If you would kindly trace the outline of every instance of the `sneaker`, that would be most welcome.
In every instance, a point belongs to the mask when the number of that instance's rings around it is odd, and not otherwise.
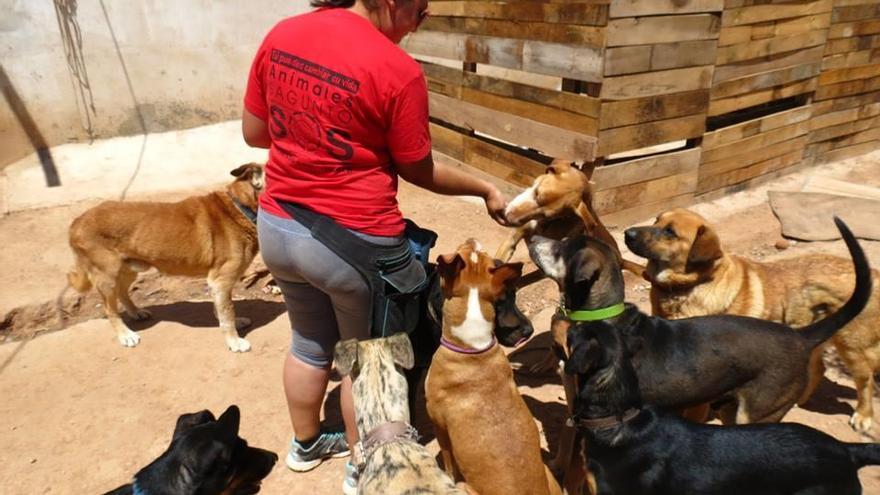
[[[286,464],[292,471],[303,472],[313,469],[322,463],[326,458],[339,458],[348,456],[350,452],[344,432],[332,432],[322,431],[312,445],[307,449],[303,448],[294,438],[291,442],[291,446],[286,459]]]
[[[345,470],[345,475],[342,486],[343,495],[357,495],[358,491],[359,473],[356,466],[350,461],[346,463]]]

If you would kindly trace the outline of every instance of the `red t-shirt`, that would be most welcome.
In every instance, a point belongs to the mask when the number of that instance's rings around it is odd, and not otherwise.
[[[420,65],[386,37],[367,19],[341,8],[318,10],[283,20],[269,32],[256,55],[250,72],[244,104],[249,112],[266,121],[272,140],[266,171],[266,187],[259,206],[270,214],[289,218],[275,200],[293,201],[332,218],[345,227],[371,235],[396,236],[402,233],[404,225],[397,201],[397,177],[394,164],[412,163],[428,155],[431,146],[428,125],[427,87]]]

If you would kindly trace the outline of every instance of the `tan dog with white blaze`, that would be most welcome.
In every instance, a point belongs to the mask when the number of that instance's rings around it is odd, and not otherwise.
[[[231,171],[235,179],[224,190],[171,203],[106,201],[88,210],[71,223],[68,241],[75,256],[76,268],[68,274],[68,283],[79,292],[85,292],[94,286],[102,297],[105,313],[120,343],[127,347],[135,347],[141,338],[122,323],[116,303],[121,302],[127,315],[135,321],[150,318],[150,313],[136,307],[127,292],[139,273],[154,267],[164,274],[206,278],[214,299],[214,308],[228,348],[234,352],[246,352],[251,345],[237,334],[236,327],[248,326],[251,321],[243,317],[236,321],[231,294],[233,286],[243,274],[259,250],[255,221],[259,195],[263,187],[263,167],[250,162]]]
[[[407,381],[398,368],[410,369],[414,363],[413,349],[406,333],[399,333],[390,337],[359,342],[355,339],[338,342],[335,348],[334,362],[341,375],[353,375],[352,387],[358,430],[363,447],[363,464],[360,468],[358,495],[403,495],[421,493],[444,495],[465,495],[469,493],[465,487],[458,487],[438,466],[434,456],[422,445],[417,442],[417,435],[410,422]]]
[[[433,422],[446,471],[457,480],[463,479],[473,489],[483,495],[505,495],[516,494],[545,495],[562,493],[559,486],[548,469],[542,464],[539,433],[533,417],[516,388],[509,361],[493,336],[494,302],[521,275],[522,263],[503,264],[496,267],[493,259],[483,251],[475,240],[471,239],[460,246],[454,254],[440,256],[437,261],[444,298],[441,346],[435,354],[426,379],[426,400],[428,413]]]
[[[823,254],[809,254],[768,262],[759,262],[725,252],[716,231],[705,218],[690,210],[678,208],[661,213],[650,227],[633,227],[626,231],[626,243],[633,252],[648,259],[645,276],[651,283],[652,313],[668,320],[718,314],[728,314],[748,316],[784,323],[797,328],[806,326],[838,310],[852,294],[855,277],[849,259]],[[860,314],[832,337],[831,341],[853,376],[858,396],[858,405],[850,420],[851,427],[859,431],[868,431],[872,425],[873,411],[874,373],[880,370],[880,284],[874,283],[869,303]],[[811,358],[809,384],[799,403],[806,402],[824,373],[820,347]],[[880,280],[880,272],[872,270],[874,280]]]

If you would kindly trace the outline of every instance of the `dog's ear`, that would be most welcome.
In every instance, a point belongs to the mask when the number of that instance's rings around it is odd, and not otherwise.
[[[506,263],[489,268],[489,270],[492,275],[492,284],[496,291],[500,293],[502,291],[507,288],[513,287],[522,274],[523,264],[522,262],[517,262],[513,263]]]
[[[408,336],[405,332],[401,332],[388,337],[387,342],[395,363],[405,369],[411,369],[414,364],[414,355],[411,343]]]
[[[339,341],[336,345],[334,351],[334,360],[337,370],[342,376],[346,376],[350,374],[357,364],[358,350],[358,343],[357,339],[349,339],[344,341]]]
[[[527,242],[530,258],[545,275],[559,283],[564,280],[566,272],[564,262],[561,257],[561,241],[559,241],[541,236],[535,235],[530,237]]]
[[[701,225],[698,230],[688,256],[688,263],[695,264],[704,263],[716,260],[723,255],[719,238],[713,229],[705,225]]]
[[[596,249],[591,247],[585,247],[572,261],[570,265],[577,265],[573,267],[569,266],[572,275],[570,280],[575,285],[595,280],[603,267],[603,259],[605,257],[598,253]]]
[[[240,409],[235,405],[230,405],[221,415],[217,420],[217,423],[221,425],[223,429],[237,436],[240,425]]]
[[[249,164],[243,164],[229,172],[231,173],[230,174],[235,177],[240,177],[247,172],[250,168],[252,164],[248,163]]]
[[[180,415],[176,423],[175,429],[173,434],[172,441],[177,439],[187,431],[196,426],[215,421],[215,417],[209,410],[203,410],[198,412],[185,414]]]
[[[564,367],[564,373],[571,375],[583,375],[590,371],[594,365],[598,362],[601,357],[602,350],[596,339],[587,337],[576,332],[577,326],[571,326],[568,332],[568,343],[570,350],[570,355]]]
[[[465,268],[466,264],[462,257],[457,253],[453,254],[439,255],[437,259],[437,272],[440,276],[444,292],[448,294],[452,290],[454,283],[461,271]]]

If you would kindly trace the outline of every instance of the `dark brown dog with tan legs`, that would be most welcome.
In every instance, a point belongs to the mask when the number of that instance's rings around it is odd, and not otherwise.
[[[494,260],[472,239],[460,246],[454,254],[439,256],[437,267],[444,296],[442,341],[429,369],[425,387],[427,411],[433,423],[446,471],[456,480],[463,480],[474,490],[482,495],[528,494],[533,495],[560,494],[561,490],[550,472],[542,463],[539,432],[534,419],[516,388],[509,360],[493,336],[493,302],[521,275],[522,263],[496,265]]]
[[[237,335],[237,326],[247,326],[251,322],[244,317],[236,321],[231,296],[233,285],[239,280],[258,252],[258,242],[255,222],[259,194],[263,187],[263,167],[253,162],[231,170],[235,180],[223,190],[173,203],[108,201],[88,210],[72,222],[68,240],[75,256],[76,269],[68,274],[69,284],[82,293],[94,286],[102,297],[105,313],[120,343],[127,347],[136,346],[141,338],[122,323],[116,303],[121,302],[127,315],[134,320],[149,319],[150,313],[135,306],[128,292],[138,273],[154,268],[165,274],[206,278],[214,299],[214,307],[228,348],[236,353],[250,350],[250,343]]]
[[[640,276],[644,268],[638,264],[622,259],[615,240],[601,222],[592,207],[592,183],[588,174],[574,166],[571,162],[556,159],[547,167],[546,173],[536,178],[531,186],[510,201],[505,211],[505,217],[510,224],[518,227],[496,251],[496,258],[507,262],[513,256],[517,243],[534,235],[560,240],[584,232],[607,243],[614,251],[623,268]]]
[[[855,289],[851,297],[836,313],[797,332],[784,325],[754,318],[727,315],[668,320],[643,314],[634,305],[624,304],[624,282],[613,251],[603,242],[584,236],[562,241],[533,237],[529,243],[530,257],[541,269],[559,285],[568,319],[574,321],[605,321],[619,331],[638,375],[640,393],[646,403],[667,409],[681,409],[720,400],[727,404],[720,412],[724,423],[778,422],[803,394],[807,386],[806,371],[813,351],[859,314],[869,300],[871,293],[871,272],[861,247],[843,223],[837,222],[853,258],[857,276]],[[557,466],[570,466],[563,460],[574,453],[563,451],[572,445],[561,440]],[[572,411],[571,375],[565,375],[567,401]]]
[[[714,314],[732,314],[755,317],[787,324],[793,327],[803,327],[839,309],[845,302],[852,290],[855,278],[849,261],[844,258],[821,254],[809,254],[771,262],[758,262],[726,253],[715,230],[702,216],[686,209],[675,209],[660,214],[652,226],[631,228],[626,231],[626,243],[633,252],[648,259],[646,278],[652,283],[651,296],[653,313],[668,320]],[[868,306],[854,319],[830,339],[853,376],[858,394],[858,405],[849,423],[858,431],[869,431],[873,416],[872,403],[875,373],[880,370],[880,285],[875,283]],[[810,384],[800,403],[807,400],[824,372],[820,352],[815,352],[810,369]],[[880,280],[880,272],[873,270],[874,281]]]

